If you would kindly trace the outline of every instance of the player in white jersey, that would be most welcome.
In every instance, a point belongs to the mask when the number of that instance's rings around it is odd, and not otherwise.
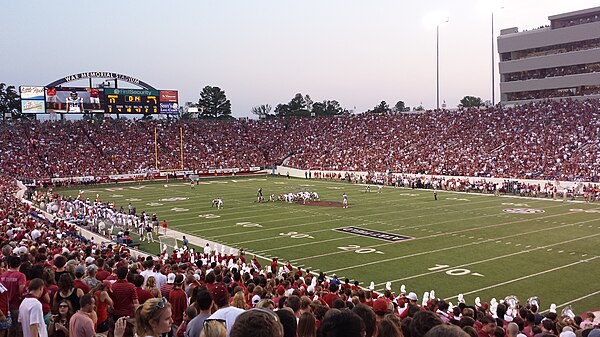
[[[78,96],[77,92],[73,91],[72,91],[69,97],[66,99],[67,113],[79,113],[84,112],[83,105],[83,99],[79,97]]]
[[[344,193],[342,197],[343,208],[348,208],[348,199],[346,194]]]
[[[216,206],[218,210],[219,209],[223,208],[223,202],[221,198],[219,197],[218,197],[212,200],[211,208]]]

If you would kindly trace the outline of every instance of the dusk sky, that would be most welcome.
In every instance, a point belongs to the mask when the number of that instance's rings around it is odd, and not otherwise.
[[[491,1],[477,0],[442,1],[356,0],[288,0],[151,1],[28,1],[12,0],[4,2],[0,16],[2,27],[0,58],[2,66],[0,81],[12,85],[45,85],[69,74],[91,71],[110,71],[130,75],[161,89],[178,89],[180,105],[189,100],[197,102],[202,88],[207,85],[222,87],[231,103],[234,117],[251,116],[250,108],[257,105],[287,103],[296,93],[309,94],[314,101],[337,100],[344,108],[361,112],[372,108],[384,99],[391,107],[400,99],[411,107],[421,104],[426,108],[436,108],[436,25],[426,22],[431,13],[444,13],[450,20],[440,25],[440,104],[444,99],[449,107],[455,107],[463,96],[472,95],[491,100],[491,12],[494,7],[495,37],[504,28],[532,29],[548,24],[547,16],[598,6],[598,0]],[[500,96],[496,74],[496,102]],[[87,81],[71,83],[85,87]]]

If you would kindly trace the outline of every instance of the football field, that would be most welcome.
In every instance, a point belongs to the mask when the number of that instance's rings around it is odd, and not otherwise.
[[[256,176],[204,179],[194,188],[182,180],[165,183],[143,183],[81,187],[92,200],[97,193],[102,201],[112,201],[126,209],[129,202],[140,212],[157,213],[160,220],[167,219],[169,228],[237,248],[245,248],[248,260],[252,254],[268,259],[278,257],[280,262],[291,261],[292,265],[360,282],[366,288],[373,280],[376,290],[383,290],[387,281],[392,282],[392,292],[398,293],[401,285],[418,294],[420,301],[425,291],[435,290],[437,297],[446,299],[456,304],[457,294],[463,293],[467,303],[472,305],[478,295],[483,303],[515,294],[523,304],[530,296],[538,296],[544,311],[554,302],[560,309],[571,303],[575,313],[600,308],[600,205],[540,198],[520,198],[439,191],[436,201],[431,190],[384,187],[380,194],[374,186],[367,193],[364,186],[340,182]],[[267,202],[270,194],[298,193],[302,191],[313,191],[319,194],[321,203],[288,203],[283,201]],[[211,208],[211,199],[221,197],[224,203],[224,209]],[[262,188],[266,202],[256,203],[257,188]],[[349,209],[341,208],[342,193],[348,195]],[[63,195],[77,195],[77,190],[56,189]]]

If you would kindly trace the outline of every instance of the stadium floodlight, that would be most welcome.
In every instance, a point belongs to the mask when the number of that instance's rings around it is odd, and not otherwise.
[[[436,12],[427,14],[423,19],[423,22],[426,26],[431,27],[436,26],[436,109],[439,110],[439,28],[440,24],[449,22],[449,17],[446,13],[442,12]]]
[[[484,15],[489,15],[491,12],[491,76],[491,101],[492,105],[495,105],[495,50],[494,46],[495,42],[494,23],[494,12],[504,8],[502,0],[480,0],[477,4],[478,11]]]

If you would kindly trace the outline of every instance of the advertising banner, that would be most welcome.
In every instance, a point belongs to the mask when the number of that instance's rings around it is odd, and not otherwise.
[[[20,89],[20,93],[21,99],[34,100],[39,100],[43,101],[45,98],[45,91],[44,87],[36,86],[21,86]]]
[[[21,103],[21,112],[24,114],[35,114],[44,113],[46,112],[45,105],[45,101],[43,100],[23,100],[22,98]]]
[[[178,91],[174,90],[161,90],[160,93],[160,102],[178,103]]]
[[[161,102],[160,105],[160,113],[163,114],[177,114],[178,112],[178,104],[176,103],[165,103]]]

